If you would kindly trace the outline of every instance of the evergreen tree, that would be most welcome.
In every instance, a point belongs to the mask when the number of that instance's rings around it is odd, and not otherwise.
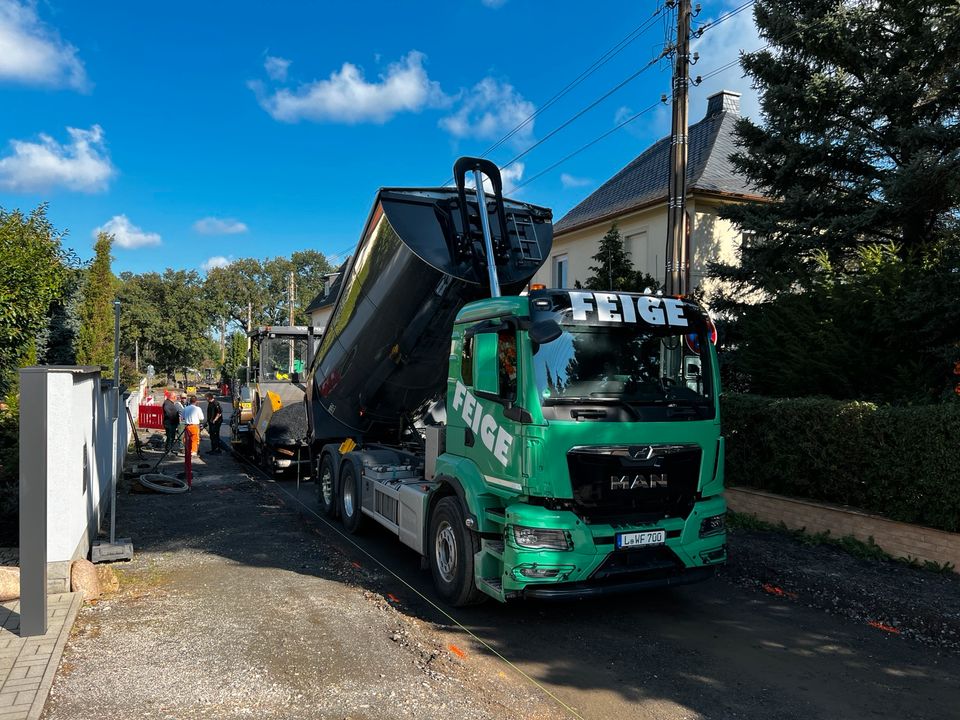
[[[776,395],[814,395],[894,401],[919,401],[953,396],[954,362],[960,358],[960,280],[957,271],[960,248],[960,5],[951,0],[883,0],[867,3],[844,0],[756,0],[756,26],[770,48],[743,56],[742,65],[759,91],[763,122],[741,119],[737,126],[739,151],[732,158],[735,165],[770,201],[725,206],[720,213],[750,233],[751,242],[742,249],[738,263],[712,265],[711,274],[726,281],[726,293],[715,306],[728,312],[726,368],[753,390]]]
[[[585,288],[593,290],[619,290],[631,292],[642,292],[647,288],[654,290],[660,286],[654,278],[643,272],[635,271],[624,244],[624,240],[615,222],[599,243],[598,252],[591,258],[597,263],[589,268],[594,274],[585,282]]]
[[[113,353],[113,304],[116,288],[116,280],[111,271],[111,259],[110,252],[113,240],[112,236],[100,232],[95,244],[95,257],[87,270],[79,312],[80,325],[76,337],[76,356],[78,365],[107,366],[106,377],[112,377]]]
[[[757,0],[754,10],[757,27],[770,48],[743,56],[742,65],[760,92],[763,125],[744,117],[737,124],[740,151],[733,158],[736,168],[772,201],[767,203],[728,205],[721,214],[754,234],[738,265],[715,265],[714,274],[733,282],[739,292],[759,290],[768,296],[814,287],[826,261],[834,269],[858,272],[858,252],[875,243],[894,243],[900,256],[907,260],[940,252],[943,242],[956,242],[960,201],[960,52],[960,6],[953,0],[883,0],[867,3],[844,0]]]

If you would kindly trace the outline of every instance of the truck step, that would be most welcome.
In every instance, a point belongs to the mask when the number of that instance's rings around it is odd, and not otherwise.
[[[502,591],[502,582],[500,578],[480,578],[479,581],[493,590],[495,593],[500,594]]]
[[[499,540],[492,540],[484,539],[482,542],[483,549],[496,556],[497,558],[502,560],[504,549],[504,542]]]

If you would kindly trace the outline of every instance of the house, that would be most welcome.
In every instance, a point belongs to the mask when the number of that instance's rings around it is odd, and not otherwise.
[[[554,225],[554,243],[549,257],[532,281],[552,287],[573,287],[577,281],[583,283],[594,273],[590,270],[600,240],[616,222],[635,270],[644,271],[663,283],[665,277],[670,141],[669,136],[654,144],[572,209]],[[688,129],[689,147],[687,177],[687,203],[689,242],[689,289],[695,289],[703,284],[708,296],[712,289],[704,280],[708,262],[720,260],[735,262],[742,240],[740,229],[717,215],[719,206],[728,202],[761,201],[765,199],[747,184],[747,179],[737,173],[728,156],[735,152],[734,127],[739,116],[739,93],[724,90],[708,97],[705,117]]]
[[[309,323],[315,330],[319,334],[325,331],[327,325],[333,310],[333,306],[340,288],[342,275],[346,264],[345,262],[338,270],[324,275],[324,288],[307,307],[305,311],[309,318]]]

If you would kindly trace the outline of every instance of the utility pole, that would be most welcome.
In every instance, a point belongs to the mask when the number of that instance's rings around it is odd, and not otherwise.
[[[288,298],[289,300],[289,320],[288,325],[294,326],[295,304],[295,274],[292,270],[289,274]],[[294,369],[295,351],[295,341],[292,337],[289,341],[289,355],[288,372],[292,373]]]
[[[675,61],[673,77],[672,124],[670,154],[670,171],[669,184],[665,292],[669,295],[685,295],[690,291],[686,286],[687,267],[688,263],[686,237],[686,176],[688,152],[689,43],[692,11],[691,0],[677,0],[677,35],[674,50]]]
[[[247,359],[246,368],[246,384],[249,386],[251,378],[252,354],[252,344],[250,336],[250,332],[252,328],[252,303],[248,301],[247,318],[247,322],[246,326],[247,332],[247,342],[246,355]]]

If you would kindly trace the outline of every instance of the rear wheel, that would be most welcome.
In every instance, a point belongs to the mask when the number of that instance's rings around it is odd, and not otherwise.
[[[449,495],[438,501],[431,516],[428,549],[429,562],[435,588],[440,596],[447,602],[456,607],[475,604],[483,600],[485,596],[476,586],[474,572],[474,556],[480,549],[479,538],[466,528],[464,511],[458,498]]]
[[[341,465],[339,503],[341,517],[346,530],[352,534],[357,534],[362,530],[364,517],[361,510],[361,491],[360,480],[354,463],[348,460]]]
[[[332,519],[337,515],[337,499],[334,478],[334,464],[329,454],[323,454],[320,458],[316,470],[316,478],[318,493],[318,502],[322,516]]]

